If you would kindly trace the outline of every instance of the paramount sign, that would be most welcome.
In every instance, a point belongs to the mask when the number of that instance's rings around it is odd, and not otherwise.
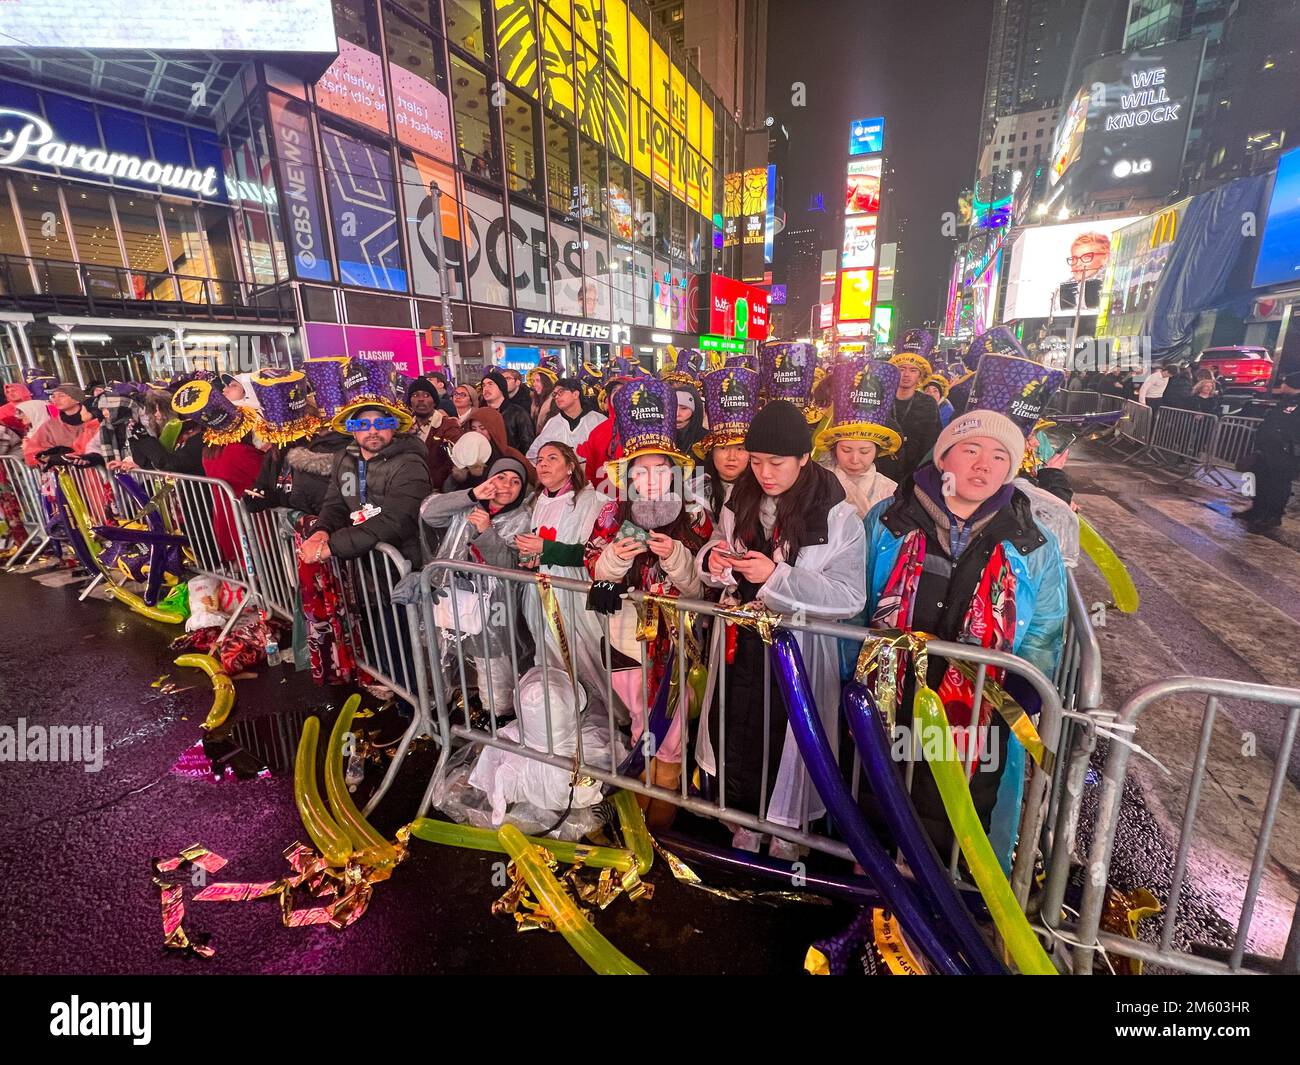
[[[191,193],[201,197],[218,196],[217,173],[213,167],[200,170],[92,147],[62,142],[55,139],[53,127],[39,116],[16,109],[0,108],[0,124],[7,127],[0,136],[0,166],[18,166],[27,159],[64,170],[77,170],[103,178],[116,178]]]
[[[517,329],[524,335],[551,336],[584,339],[607,342],[611,340],[611,326],[606,324],[552,317],[529,315],[517,315]]]

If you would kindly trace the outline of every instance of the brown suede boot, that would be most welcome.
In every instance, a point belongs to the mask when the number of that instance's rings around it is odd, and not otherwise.
[[[677,814],[678,807],[674,804],[658,798],[650,798],[645,810],[647,827],[654,831],[660,831],[671,827]],[[652,778],[654,785],[675,792],[680,790],[682,768],[680,763],[669,763],[656,759],[653,763]]]

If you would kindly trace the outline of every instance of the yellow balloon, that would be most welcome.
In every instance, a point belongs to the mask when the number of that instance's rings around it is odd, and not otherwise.
[[[580,862],[585,866],[596,868],[610,868],[623,874],[636,868],[636,859],[631,851],[618,848],[591,845],[526,835],[526,839],[531,845],[544,847],[559,861],[568,864]],[[495,831],[427,818],[417,818],[411,824],[411,834],[428,842],[496,853],[506,853]]]
[[[959,761],[945,712],[936,692],[926,686],[917,692],[914,702],[914,718],[923,730],[922,736],[942,736],[943,758],[927,758],[946,812],[969,868],[1011,957],[1022,973],[1034,975],[1058,975],[1057,971],[1028,923],[1000,866],[973,804],[963,766]],[[922,746],[928,753],[933,745],[927,741]]]
[[[625,956],[602,935],[583,914],[542,860],[534,847],[515,826],[506,823],[498,831],[498,837],[504,849],[562,935],[585,962],[599,975],[646,975],[645,971]]]
[[[1106,580],[1117,608],[1126,613],[1134,613],[1139,607],[1139,594],[1125,566],[1110,546],[1090,524],[1080,516],[1080,546],[1093,562]]]
[[[365,863],[382,868],[390,867],[396,863],[397,850],[376,830],[371,826],[355,805],[347,789],[342,761],[342,748],[361,699],[360,694],[353,694],[348,698],[335,723],[327,749],[325,763],[325,777],[326,793],[334,819],[342,828]]]
[[[212,655],[202,654],[183,654],[174,661],[176,665],[183,668],[196,668],[202,670],[212,680],[214,693],[213,704],[202,726],[206,730],[220,727],[226,720],[233,707],[235,696],[233,683],[220,663]]]
[[[614,804],[618,814],[625,844],[636,856],[638,874],[643,877],[647,874],[653,863],[654,851],[641,809],[633,792],[623,790],[616,793],[614,797]]]
[[[315,764],[319,733],[319,719],[313,715],[305,721],[300,739],[295,763],[294,786],[295,799],[304,827],[313,843],[331,866],[341,867],[346,865],[352,853],[352,845],[347,835],[333,820],[325,808],[318,791],[315,776]]]

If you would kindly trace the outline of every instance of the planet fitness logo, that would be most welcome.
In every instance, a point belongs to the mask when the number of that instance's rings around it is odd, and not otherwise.
[[[858,410],[874,410],[882,405],[884,393],[883,387],[879,379],[873,375],[859,374],[855,380],[849,395],[849,403]]]

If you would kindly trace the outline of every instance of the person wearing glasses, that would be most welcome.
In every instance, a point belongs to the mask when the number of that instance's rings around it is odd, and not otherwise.
[[[392,398],[389,360],[352,360],[344,377],[344,391],[350,401],[339,410],[332,423],[335,430],[351,435],[353,439],[336,463],[314,529],[303,541],[298,555],[304,563],[320,563],[332,556],[345,559],[361,556],[382,542],[397,547],[415,568],[422,563],[417,521],[420,505],[431,490],[426,445],[409,432],[414,418]]]

